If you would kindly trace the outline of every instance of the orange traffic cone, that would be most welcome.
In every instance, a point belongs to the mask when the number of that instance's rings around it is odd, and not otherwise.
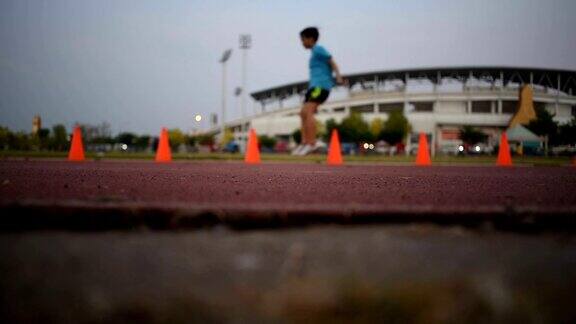
[[[341,148],[338,133],[336,129],[333,129],[331,136],[331,138],[329,148],[327,159],[327,164],[330,165],[342,165],[343,161],[341,153]]]
[[[416,160],[416,165],[421,166],[428,166],[432,164],[431,161],[428,144],[426,135],[422,132],[419,135],[419,145]]]
[[[259,149],[258,144],[258,139],[256,133],[254,129],[250,129],[249,135],[246,152],[245,155],[245,163],[254,164],[258,164],[261,162]]]
[[[162,128],[155,158],[156,162],[171,162],[172,160],[171,151],[169,143],[169,139],[168,132],[166,128]]]
[[[501,136],[501,137],[498,156],[497,161],[497,165],[500,166],[512,166],[512,161],[506,132],[503,132]]]
[[[70,161],[84,161],[85,159],[83,146],[81,129],[79,126],[75,126],[74,131],[73,129],[72,141],[68,157],[69,162]]]

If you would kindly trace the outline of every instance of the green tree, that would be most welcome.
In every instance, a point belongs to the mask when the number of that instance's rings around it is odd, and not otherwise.
[[[266,135],[263,135],[258,137],[258,143],[259,143],[261,147],[265,147],[268,148],[273,149],[277,141],[274,137],[270,137]]]
[[[576,117],[572,119],[570,123],[564,124],[559,126],[558,139],[558,144],[570,145],[575,144],[576,144]]]
[[[10,140],[10,148],[16,150],[30,150],[32,147],[33,143],[30,135],[24,132],[18,131],[20,132],[12,133]]]
[[[125,132],[118,134],[115,139],[115,142],[118,143],[126,144],[129,146],[130,146],[134,145],[137,138],[137,135],[133,133]]]
[[[69,145],[69,141],[68,134],[64,125],[60,124],[56,124],[58,125],[54,125],[52,129],[51,148],[58,151],[63,151],[67,150]]]
[[[374,139],[378,139],[383,129],[384,124],[383,120],[379,118],[374,118],[370,124],[370,131]]]
[[[391,145],[395,145],[403,141],[406,137],[410,131],[410,125],[407,119],[404,115],[402,111],[394,111],[389,113],[388,119],[384,123],[383,128],[380,134],[379,138],[385,141]]]
[[[325,125],[325,127],[324,127],[326,131],[324,135],[323,140],[327,143],[329,143],[331,135],[333,130],[336,129],[340,132],[338,123],[333,118],[329,118],[331,119],[326,120]]]
[[[95,137],[88,143],[95,144],[114,144],[115,142],[115,141],[112,137],[102,136],[103,137],[98,136],[100,137]]]
[[[460,129],[459,137],[465,144],[472,145],[482,142],[487,138],[487,135],[472,126],[468,125],[464,126]]]
[[[198,136],[190,135],[185,137],[185,141],[186,145],[193,146],[195,146],[198,142]]]
[[[10,140],[12,135],[10,130],[6,127],[0,127],[0,149],[4,149],[5,150],[10,148]]]
[[[147,135],[141,135],[143,136],[138,136],[134,141],[134,146],[139,150],[144,150],[148,148],[150,144],[151,136]]]
[[[225,128],[224,136],[221,143],[222,147],[225,147],[226,145],[234,140],[234,135],[231,129],[227,128],[226,130]]]
[[[179,129],[177,128],[173,128],[175,129],[170,129],[168,132],[169,136],[170,146],[174,149],[178,148],[181,144],[185,144],[186,140],[184,133]]]
[[[215,142],[214,135],[210,134],[205,134],[203,135],[199,135],[197,138],[198,144],[201,145],[214,145]]]
[[[357,143],[367,141],[373,141],[374,139],[370,131],[369,127],[367,123],[362,117],[360,113],[351,113],[349,116],[342,120],[338,128],[339,128],[340,138],[342,142],[350,142]]]
[[[298,144],[301,144],[302,140],[302,136],[301,129],[299,128],[292,133],[292,137],[294,141]]]
[[[327,130],[324,124],[317,120],[316,122],[317,138],[324,139],[326,136],[327,138]]]
[[[50,129],[45,128],[41,128],[38,132],[37,136],[39,140],[39,143],[40,149],[44,149],[44,150],[49,148],[50,142],[49,144],[50,138]]]
[[[30,134],[26,134],[29,149],[37,151],[41,149],[41,145],[39,135],[38,137],[38,133],[34,134],[32,133],[28,133]]]
[[[550,113],[543,107],[537,107],[536,110],[536,119],[531,121],[527,126],[527,128],[539,136],[548,136],[549,144],[555,144],[558,140],[558,123],[553,120],[554,115]]]

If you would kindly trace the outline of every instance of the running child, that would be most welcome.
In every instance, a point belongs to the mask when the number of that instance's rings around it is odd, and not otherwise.
[[[300,112],[301,122],[301,129],[302,139],[301,144],[292,151],[292,155],[299,155],[303,156],[313,152],[318,148],[316,141],[317,130],[314,114],[317,112],[318,106],[326,101],[332,88],[337,84],[343,84],[344,82],[337,65],[329,52],[323,47],[317,44],[319,37],[319,32],[317,28],[313,27],[307,27],[299,33],[303,47],[312,51],[309,62],[309,69],[310,79],[303,106]]]

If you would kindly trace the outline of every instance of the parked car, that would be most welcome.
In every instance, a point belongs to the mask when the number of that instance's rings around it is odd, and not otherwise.
[[[559,146],[555,146],[550,149],[551,154],[553,155],[562,156],[576,156],[576,145],[563,145]]]
[[[236,153],[240,151],[240,147],[239,146],[235,141],[231,141],[224,147],[223,151],[225,152],[232,153]]]
[[[358,153],[358,149],[356,143],[344,142],[342,143],[341,144],[341,148],[342,154],[349,155],[355,155]]]
[[[445,155],[456,155],[460,154],[460,153],[459,149],[461,145],[448,144],[440,146],[438,152],[439,153]]]
[[[458,147],[458,154],[465,155],[473,155],[488,154],[492,154],[494,151],[494,147],[484,143],[478,143],[473,145],[463,144],[459,146]]]
[[[289,153],[290,151],[288,147],[289,147],[289,143],[287,141],[279,140],[276,144],[274,148],[274,151],[278,153]]]

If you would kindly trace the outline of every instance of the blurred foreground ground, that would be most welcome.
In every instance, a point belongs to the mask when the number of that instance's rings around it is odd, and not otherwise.
[[[458,227],[440,227],[422,224],[405,226],[321,226],[301,229],[237,232],[218,227],[207,230],[180,232],[104,232],[95,233],[35,232],[0,235],[0,291],[3,322],[73,323],[124,322],[156,323],[227,322],[300,322],[473,323],[572,323],[576,314],[573,306],[576,294],[576,241],[573,235],[555,234],[524,235],[487,231],[472,231]]]
[[[157,164],[143,161],[90,162],[40,161],[0,161],[0,321],[5,322],[80,323],[294,322],[499,323],[546,323],[573,322],[576,316],[572,301],[576,300],[576,169],[569,167],[532,167],[452,166],[428,167],[365,165],[334,167],[316,164],[264,164],[255,166],[232,162],[218,162]]]

